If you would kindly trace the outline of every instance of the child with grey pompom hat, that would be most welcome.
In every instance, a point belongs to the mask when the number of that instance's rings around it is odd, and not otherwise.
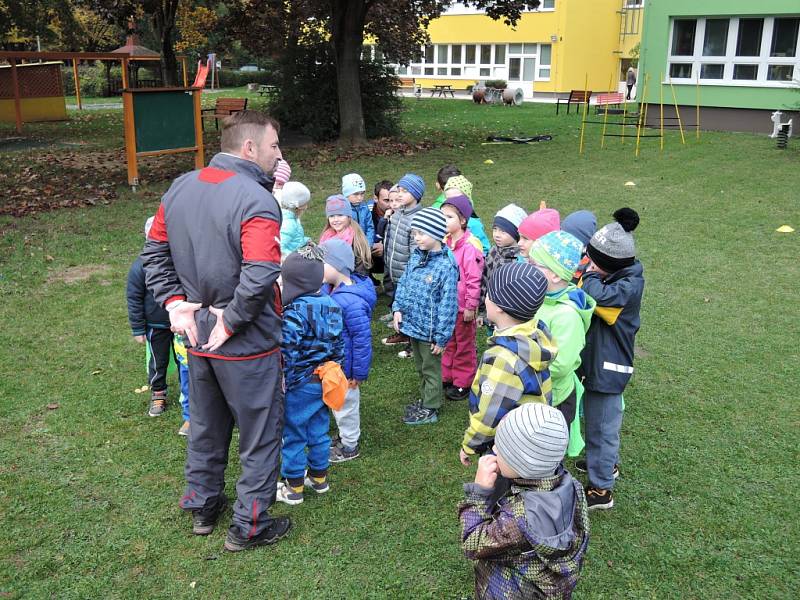
[[[639,224],[639,214],[631,208],[621,208],[613,214],[615,221],[604,226],[593,235],[587,247],[587,253],[592,262],[582,277],[582,290],[596,300],[596,308],[587,334],[578,375],[584,378],[585,394],[583,400],[585,423],[586,460],[577,462],[577,468],[588,472],[587,502],[590,509],[611,509],[614,504],[612,493],[615,480],[619,475],[618,465],[621,427],[624,407],[622,394],[634,371],[634,341],[640,326],[640,310],[644,287],[643,267],[637,259],[633,232]]]

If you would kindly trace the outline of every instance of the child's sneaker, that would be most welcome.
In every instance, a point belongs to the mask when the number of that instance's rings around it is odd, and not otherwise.
[[[455,401],[465,400],[469,396],[470,392],[470,388],[464,388],[452,386],[445,392],[445,395],[448,400]]]
[[[382,339],[382,344],[389,346],[395,345],[408,344],[410,340],[406,335],[400,333],[396,333],[388,337]]]
[[[160,416],[165,411],[167,402],[167,393],[166,389],[161,391],[155,391],[152,393],[151,400],[148,412],[149,416],[154,417]]]
[[[588,469],[586,459],[580,459],[576,461],[575,466],[576,470],[582,473],[587,473]],[[620,477],[619,465],[615,464],[613,468],[612,474],[614,479],[616,480]]]
[[[591,487],[586,490],[586,497],[588,509],[593,510],[597,509],[602,510],[611,509],[614,505],[612,491]]]
[[[322,478],[317,478],[309,476],[306,476],[304,482],[305,487],[309,487],[318,494],[322,494],[328,492],[330,488],[328,481],[327,476]]]
[[[336,446],[331,445],[329,460],[332,463],[339,463],[348,461],[359,457],[359,447],[357,443],[354,447],[348,448],[342,445]]]
[[[421,406],[420,408],[404,417],[403,422],[408,425],[415,425],[432,424],[438,422],[438,415],[436,410]]]
[[[405,407],[404,418],[418,411],[422,406],[422,400],[418,400],[410,404]]]
[[[189,435],[190,429],[190,425],[188,420],[186,420],[179,429],[178,431],[178,435],[181,436],[188,437]]]
[[[398,357],[404,359],[413,358],[414,354],[412,347],[409,345],[403,350],[399,352],[398,353]]]
[[[299,488],[299,491],[288,484],[288,482],[280,481],[277,488],[276,501],[282,502],[291,505],[297,505],[302,503],[304,499],[303,496],[303,487]]]

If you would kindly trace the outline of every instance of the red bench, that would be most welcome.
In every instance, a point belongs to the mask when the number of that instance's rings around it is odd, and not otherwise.
[[[575,104],[579,105],[582,104],[588,104],[592,95],[592,91],[588,90],[572,90],[570,93],[568,98],[558,98],[556,103],[557,111],[557,115],[559,112],[560,104],[564,103],[567,104],[567,113],[569,115],[570,105]]]
[[[620,109],[613,110],[606,107],[610,106],[619,106],[625,102],[624,94],[619,92],[610,92],[608,93],[602,93],[595,96],[596,114],[601,114],[600,107],[605,106],[604,112],[608,112],[608,114],[615,114],[622,111]]]

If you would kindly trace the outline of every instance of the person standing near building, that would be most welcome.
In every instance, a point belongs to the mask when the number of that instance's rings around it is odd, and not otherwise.
[[[626,100],[631,100],[631,96],[633,88],[637,81],[636,72],[632,66],[628,68],[626,76],[626,81],[627,91]]]
[[[193,532],[198,535],[210,535],[227,505],[224,489],[224,475],[234,423],[239,427],[239,453],[243,471],[237,483],[237,498],[224,548],[233,552],[276,542],[287,534],[292,524],[287,517],[269,517],[268,508],[275,502],[282,429],[284,416],[280,350],[281,302],[277,281],[280,273],[280,209],[270,190],[274,171],[281,157],[278,122],[257,111],[243,111],[226,118],[221,135],[221,152],[214,156],[207,167],[178,177],[163,197],[142,254],[147,283],[157,301],[169,311],[172,331],[188,337],[191,424],[185,472],[187,485],[180,507],[193,513]]]

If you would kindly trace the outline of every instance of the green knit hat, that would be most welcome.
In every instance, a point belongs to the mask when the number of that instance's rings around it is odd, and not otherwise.
[[[564,231],[559,230],[548,233],[536,240],[531,247],[529,257],[536,263],[543,265],[563,280],[569,283],[572,279],[580,263],[583,245],[576,237]]]
[[[445,193],[449,189],[458,189],[461,193],[465,195],[472,201],[472,193],[473,187],[471,182],[467,178],[462,175],[458,175],[448,179],[444,188]]]

